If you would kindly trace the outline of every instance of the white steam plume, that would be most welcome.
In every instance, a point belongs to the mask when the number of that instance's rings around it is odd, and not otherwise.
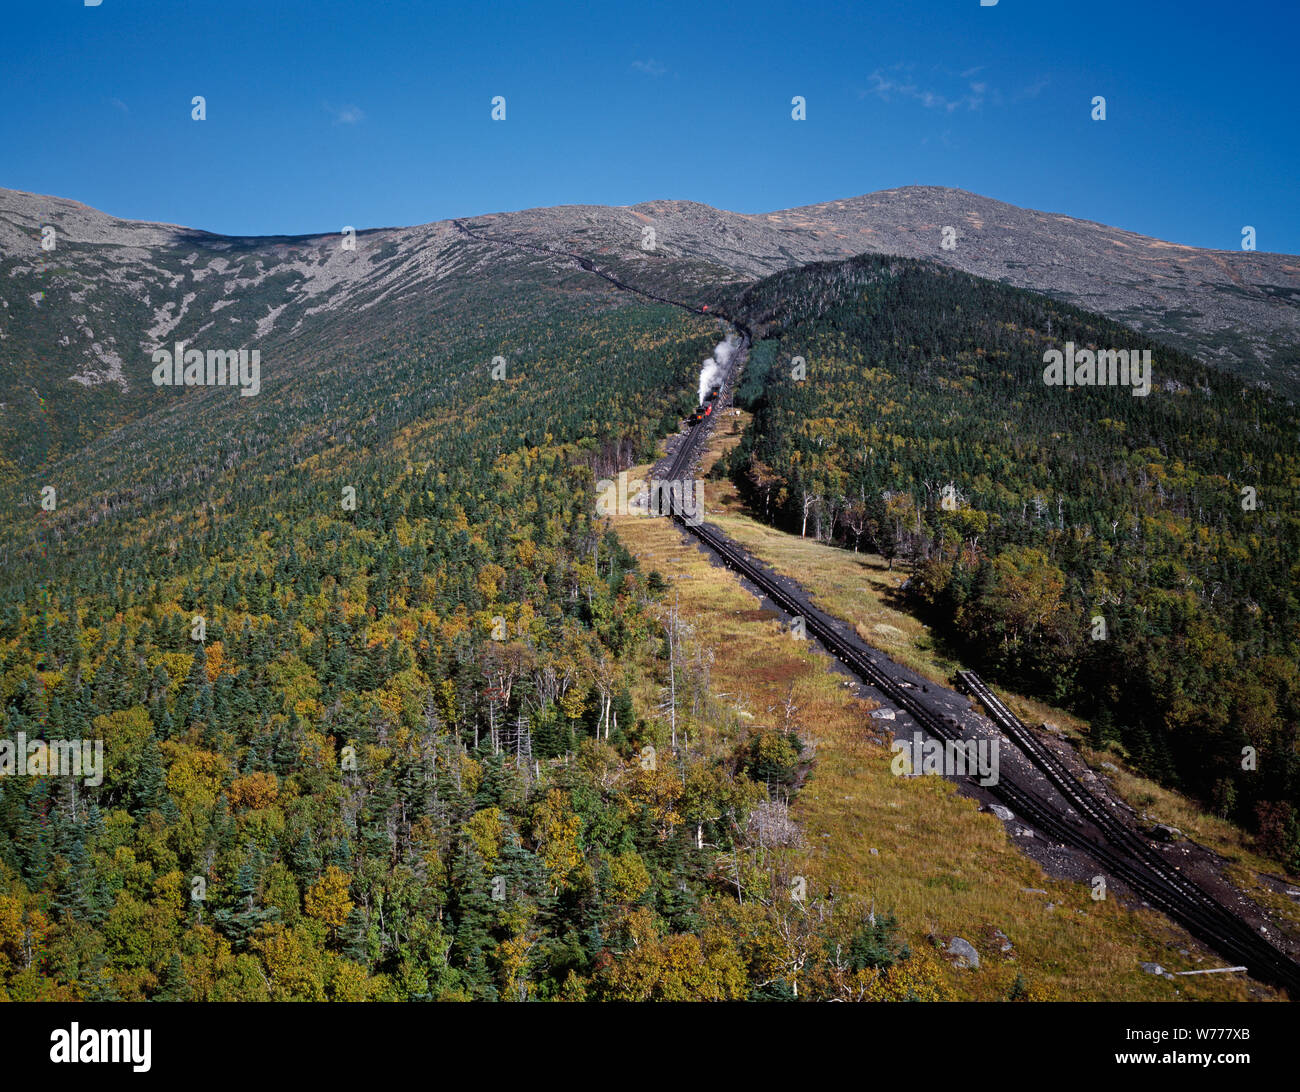
[[[716,346],[712,356],[703,363],[699,381],[699,403],[703,404],[710,388],[715,385],[720,384],[724,376],[724,371],[737,346],[729,340],[725,340]]]
[[[715,359],[711,358],[704,362],[699,381],[699,403],[702,405],[711,386],[720,381],[722,371]]]

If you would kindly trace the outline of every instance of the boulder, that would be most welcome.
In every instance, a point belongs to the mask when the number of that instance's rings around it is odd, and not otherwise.
[[[953,960],[954,966],[960,969],[966,968],[977,970],[980,964],[978,953],[974,947],[965,939],[958,937],[953,937],[946,946],[946,951]]]
[[[1008,821],[1014,819],[1014,813],[1002,805],[992,804],[980,809],[992,814],[1001,820]]]
[[[1148,828],[1146,832],[1151,837],[1161,841],[1170,842],[1177,841],[1182,838],[1182,833],[1179,829],[1165,824],[1155,823]]]
[[[1174,975],[1163,968],[1160,964],[1151,962],[1140,962],[1139,966],[1142,971],[1149,974],[1163,977],[1171,981],[1175,980]]]

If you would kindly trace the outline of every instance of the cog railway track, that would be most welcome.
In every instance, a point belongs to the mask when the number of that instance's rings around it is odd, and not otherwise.
[[[990,720],[1067,802],[1064,809],[1036,788],[1006,775],[986,790],[1049,838],[1087,853],[1111,875],[1220,954],[1246,966],[1251,975],[1300,997],[1300,967],[1156,852],[1077,779],[1061,759],[1043,744],[973,672],[960,672],[957,682],[988,711]],[[804,619],[805,629],[866,683],[909,714],[925,732],[944,742],[962,739],[957,719],[939,714],[916,694],[914,687],[893,676],[854,642],[792,582],[784,581],[754,561],[721,533],[674,510],[669,516],[786,613]],[[668,480],[681,481],[690,470],[707,431],[708,418],[693,427],[669,463]],[[749,345],[745,335],[740,352]]]
[[[1063,805],[1030,784],[1006,775],[985,789],[1044,835],[1085,853],[1145,901],[1179,923],[1209,947],[1245,966],[1251,975],[1300,997],[1300,966],[1168,862],[1096,797],[973,672],[960,672],[956,681],[988,711],[989,719],[1056,791]],[[860,679],[910,715],[926,733],[945,743],[962,739],[960,720],[938,712],[917,695],[915,687],[876,661],[861,642],[849,636],[792,581],[784,580],[750,557],[719,532],[677,510],[680,498],[669,493],[669,517],[790,616],[804,618],[805,628]],[[752,339],[748,326],[730,316],[652,293],[628,284],[579,253],[482,234],[456,219],[456,230],[477,241],[564,258],[620,289],[703,316],[724,319],[743,336],[734,360],[742,361]],[[691,428],[668,464],[667,481],[683,481],[691,469],[712,419],[706,417]],[[717,405],[723,406],[736,366],[732,363]]]

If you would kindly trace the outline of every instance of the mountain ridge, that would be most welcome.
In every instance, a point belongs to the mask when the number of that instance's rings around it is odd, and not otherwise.
[[[1056,212],[1024,208],[958,188],[925,185],[900,187],[762,213],[738,213],[687,199],[656,199],[623,206],[561,205],[460,217],[465,222],[493,225],[527,237],[595,236],[603,248],[621,249],[632,264],[642,250],[644,227],[656,227],[655,249],[671,256],[705,262],[751,280],[807,261],[839,259],[866,252],[933,258],[969,272],[1050,294],[1165,337],[1221,367],[1259,372],[1250,378],[1282,387],[1300,385],[1300,366],[1286,343],[1300,333],[1300,257],[1281,253],[1199,248]],[[51,222],[69,242],[222,247],[323,247],[340,239],[337,232],[266,236],[228,235],[162,222],[124,220],[74,200],[0,189],[0,255],[40,256],[40,227]],[[417,225],[362,228],[356,238],[409,245],[439,242],[453,220],[439,220]],[[955,228],[951,249],[944,249],[943,228]]]
[[[489,307],[499,288],[525,277],[608,299],[618,290],[574,264],[572,254],[652,294],[697,305],[777,271],[869,253],[931,259],[967,273],[1038,292],[1098,313],[1247,380],[1294,398],[1300,394],[1300,258],[1288,255],[1198,249],[1059,214],[1029,210],[955,188],[910,186],[761,214],[734,213],[693,201],[659,199],[628,206],[568,205],[487,214],[406,227],[288,236],[229,236],[162,222],[123,220],[71,199],[0,189],[0,406],[0,440],[16,444],[43,420],[83,439],[148,407],[152,351],[179,341],[224,349],[256,346],[293,366],[318,354],[322,341],[362,345],[416,316],[456,312],[438,300],[468,292]],[[42,231],[54,227],[54,250],[42,250]],[[558,252],[550,254],[499,245],[517,242]]]

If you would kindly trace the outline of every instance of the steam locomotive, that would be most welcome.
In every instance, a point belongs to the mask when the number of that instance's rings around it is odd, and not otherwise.
[[[688,419],[690,425],[694,425],[711,415],[714,403],[720,393],[720,385],[714,385],[710,390],[704,401],[692,414]]]

